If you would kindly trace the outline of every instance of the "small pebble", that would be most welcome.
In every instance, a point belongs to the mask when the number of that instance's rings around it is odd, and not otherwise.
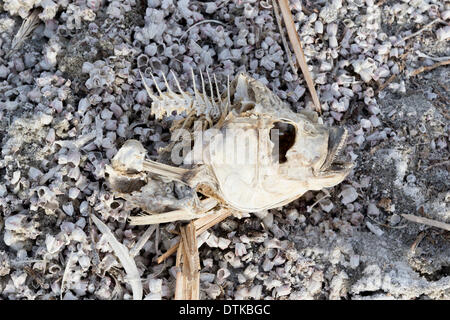
[[[380,228],[374,225],[368,221],[366,221],[366,225],[369,230],[373,233],[379,237],[381,237],[384,233]]]
[[[369,203],[368,207],[367,208],[367,214],[373,216],[378,216],[380,213],[380,211],[374,203]]]
[[[394,214],[390,217],[389,222],[390,220],[390,225],[394,226],[398,224],[399,223],[401,219],[400,215],[396,214]]]
[[[344,188],[339,195],[342,199],[341,202],[345,205],[354,201],[358,198],[358,195],[355,188],[351,186],[348,186]]]

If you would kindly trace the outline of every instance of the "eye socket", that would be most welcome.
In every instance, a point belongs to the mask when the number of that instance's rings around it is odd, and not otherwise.
[[[270,138],[274,145],[272,153],[273,158],[278,160],[279,163],[284,163],[288,161],[286,155],[289,149],[294,145],[296,137],[296,129],[292,124],[284,122],[275,122],[273,127],[270,131]]]
[[[117,209],[120,205],[121,204],[116,201],[112,202],[110,205],[111,209]]]

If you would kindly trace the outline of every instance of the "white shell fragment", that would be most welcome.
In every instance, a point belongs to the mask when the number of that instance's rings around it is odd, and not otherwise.
[[[438,41],[445,41],[449,39],[450,39],[450,26],[446,26],[441,28],[436,31],[436,36]]]
[[[373,233],[379,237],[381,237],[384,233],[379,227],[375,225],[368,221],[366,221],[366,225],[369,230]]]
[[[342,203],[345,205],[354,202],[358,197],[358,193],[357,193],[355,188],[351,186],[347,186],[347,187],[343,189],[339,196],[342,197]]]

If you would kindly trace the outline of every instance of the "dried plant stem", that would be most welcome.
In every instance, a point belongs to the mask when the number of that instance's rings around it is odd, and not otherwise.
[[[424,169],[424,171],[427,171],[437,166],[446,165],[450,164],[450,160],[446,160],[446,161],[439,162],[431,165]]]
[[[377,90],[375,91],[375,95],[378,95],[378,93],[385,89],[404,69],[405,65],[404,60],[406,57],[408,53],[408,51],[404,52],[399,58],[400,61],[402,62],[399,67],[399,72],[400,73],[391,75],[385,82],[381,84]]]
[[[61,283],[60,292],[60,298],[62,301],[63,297],[63,293],[65,289],[65,285],[67,281],[67,278],[72,268],[72,266],[75,260],[74,257],[74,253],[71,253],[66,261],[66,264],[65,271],[64,271]]]
[[[179,209],[181,210],[176,210],[164,213],[138,216],[129,217],[130,225],[147,225],[165,223],[177,221],[182,220],[189,220],[196,219],[208,214],[209,213],[201,213],[199,214],[193,213],[188,210]]]
[[[289,6],[288,0],[279,0],[279,3],[286,27],[290,41],[296,56],[298,64],[299,64],[306,81],[309,90],[316,108],[316,111],[320,113],[321,111],[321,107],[319,99],[316,91],[314,86],[314,82],[308,68],[299,37],[299,36],[295,28],[294,21]]]
[[[43,277],[34,271],[31,267],[27,266],[24,266],[23,268],[26,273],[42,288],[44,289],[48,288],[48,284],[47,286],[46,284]],[[61,294],[62,296],[62,292],[61,290]]]
[[[375,96],[376,95],[387,87],[397,76],[397,74],[395,74],[391,75],[384,83],[382,83],[379,87],[375,92]]]
[[[23,20],[22,24],[14,38],[12,42],[11,49],[9,53],[7,54],[6,58],[7,58],[14,52],[20,48],[20,47],[23,43],[37,26],[38,26],[39,23],[39,19],[40,9],[35,9],[28,17]]]
[[[186,269],[184,273],[188,278],[187,286],[188,292],[188,298],[191,300],[198,300],[200,291],[200,263],[195,224],[192,222],[185,226],[182,230],[183,246],[185,254],[185,260]]]
[[[181,227],[181,241],[178,249],[176,265],[178,268],[176,279],[177,279],[175,294],[175,300],[199,300],[200,286],[199,287],[200,280],[200,266],[196,232],[196,228],[193,222],[188,224],[188,225]]]
[[[450,231],[450,224],[445,223],[438,221],[409,214],[401,214],[402,217],[412,222],[423,224],[434,227],[442,229],[448,231]]]
[[[332,195],[328,193],[319,199],[314,203],[310,206],[307,206],[307,212],[311,212],[312,209],[319,203],[323,200],[331,196]],[[325,192],[327,192],[326,190]]]
[[[438,22],[444,23],[446,22],[439,18],[438,18],[429,23],[416,32],[405,37],[396,42],[396,46],[397,45],[403,41],[405,41],[420,34],[421,33],[434,24]]]
[[[450,100],[448,99],[440,93],[440,91],[436,86],[432,85],[433,88],[437,95],[444,101],[448,104],[450,104]]]
[[[177,271],[176,276],[176,284],[174,298],[176,300],[183,300],[185,292],[184,291],[184,287],[185,287],[184,283],[184,279],[182,271],[182,264],[181,259],[182,261],[182,255],[183,247],[181,246],[177,246],[178,250],[177,249],[176,264]]]
[[[415,70],[411,73],[411,76],[415,76],[423,72],[430,71],[441,66],[447,65],[450,64],[450,58],[449,60],[443,61],[438,62],[430,66],[427,66],[419,68]]]
[[[213,219],[205,221],[205,223],[200,226],[197,227],[198,233],[198,235],[202,234],[204,232],[215,225],[219,223],[230,216],[233,213],[229,210],[224,209],[221,213],[216,213],[216,214],[213,218]]]
[[[410,258],[414,257],[416,250],[416,249],[425,236],[425,232],[420,232],[418,236],[412,245],[408,253],[408,257]]]
[[[446,60],[444,61],[440,61],[432,65],[433,66],[422,67],[415,70],[409,76],[415,76],[423,72],[432,70],[438,67],[445,65],[450,64],[450,60]],[[378,89],[375,91],[375,95],[376,95],[387,87],[397,76],[399,74],[403,71],[405,65],[401,65],[399,69],[399,73],[391,75],[384,83],[380,85]],[[397,42],[397,44],[403,41],[405,41],[421,33],[429,27],[438,22],[445,22],[440,19],[436,19],[426,25],[418,31],[408,36],[403,38]],[[425,55],[418,51],[418,56],[424,57],[435,60],[440,58],[436,58],[430,57]],[[406,52],[400,56],[400,60],[403,60],[409,52]]]
[[[143,247],[145,244],[155,231],[157,227],[156,225],[151,225],[151,226],[147,228],[147,229],[144,233],[140,238],[139,240],[130,251],[130,255],[131,257],[135,257]]]
[[[135,262],[128,249],[121,243],[116,239],[114,235],[106,224],[104,223],[93,214],[90,215],[94,223],[102,234],[106,237],[106,239],[112,248],[115,254],[118,258],[124,269],[127,275],[127,281],[130,285],[132,289],[133,295],[133,300],[142,300],[143,289],[138,269]]]
[[[403,224],[405,225],[395,226],[391,226],[380,222],[376,220],[368,215],[367,217],[373,222],[378,225],[386,228],[395,229],[402,229],[406,227],[407,227],[407,223]]]
[[[229,210],[223,209],[218,212],[198,219],[192,222],[196,228],[196,235],[197,237],[205,231],[216,224],[219,223],[231,215],[233,213]],[[159,264],[165,260],[179,249],[180,242],[178,242],[163,254],[157,259],[157,263]]]
[[[276,19],[280,33],[285,51],[288,58],[288,62],[292,70],[294,75],[297,75],[298,70],[294,63],[292,59],[291,52],[284,34],[284,31],[282,27],[282,21],[280,16],[279,11],[278,5],[277,5],[275,0],[272,0],[273,7]]]
[[[450,59],[450,56],[436,57],[431,56],[421,52],[422,51],[416,50],[415,53],[416,53],[418,57],[426,58],[431,60],[439,62],[440,61],[445,61]]]

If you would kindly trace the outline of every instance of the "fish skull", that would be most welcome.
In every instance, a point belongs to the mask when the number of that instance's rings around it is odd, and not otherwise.
[[[243,212],[256,212],[282,206],[298,198],[309,190],[318,190],[338,184],[344,180],[351,170],[353,164],[346,162],[340,162],[335,159],[344,146],[347,135],[347,129],[337,127],[329,128],[319,122],[316,114],[305,112],[294,113],[289,106],[260,82],[245,74],[240,74],[231,84],[225,98],[219,101],[229,101],[229,111],[220,125],[214,126],[203,132],[201,140],[194,143],[193,151],[186,156],[185,163],[191,165],[190,169],[172,167],[152,161],[144,160],[142,145],[136,141],[126,144],[113,159],[113,166],[120,168],[133,166],[133,171],[148,171],[186,183],[196,191],[215,198],[221,203],[235,210]]]

